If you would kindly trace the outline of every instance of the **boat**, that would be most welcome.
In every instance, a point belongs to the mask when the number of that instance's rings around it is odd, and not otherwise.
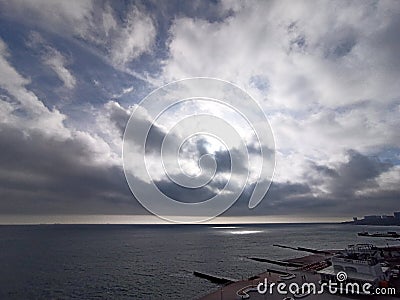
[[[366,231],[362,232],[360,232],[359,231],[358,236],[373,237],[384,237],[395,238],[399,238],[400,236],[397,232],[391,231],[389,231],[385,233],[380,232],[374,233],[370,233]]]

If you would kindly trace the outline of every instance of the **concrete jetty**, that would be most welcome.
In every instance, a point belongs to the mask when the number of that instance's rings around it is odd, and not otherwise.
[[[303,267],[303,264],[298,263],[294,262],[283,261],[257,257],[248,257],[248,259],[260,262],[263,262],[272,264],[285,267],[289,267],[298,268]]]
[[[332,254],[331,252],[323,250],[319,250],[310,248],[302,247],[294,247],[283,245],[278,244],[274,244],[273,246],[281,248],[290,249],[292,250],[306,252],[314,254],[321,254],[328,255]]]
[[[211,282],[218,284],[228,284],[236,282],[237,280],[231,278],[215,275],[203,272],[198,271],[194,271],[193,274],[194,276],[208,280]]]

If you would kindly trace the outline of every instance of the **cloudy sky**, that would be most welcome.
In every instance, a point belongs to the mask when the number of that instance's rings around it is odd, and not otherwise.
[[[259,103],[268,119],[275,138],[276,167],[273,182],[265,199],[254,209],[248,209],[248,193],[254,182],[220,220],[253,221],[340,220],[372,213],[387,214],[400,209],[400,3],[396,1],[140,1],[131,2],[119,1],[0,0],[0,223],[38,222],[158,222],[134,198],[127,184],[122,167],[122,135],[131,112],[148,93],[168,82],[190,77],[212,77],[232,82],[246,91]],[[205,153],[213,153],[222,179],[226,171],[227,152],[208,139],[194,139],[183,148],[184,168],[190,173],[196,170],[198,157]],[[172,112],[166,120],[174,120],[175,114],[196,110],[217,112],[231,121],[230,113],[203,103],[193,107],[187,104]],[[188,191],[179,189],[160,174],[156,174],[158,185],[166,193],[186,201]],[[211,188],[197,192],[198,200],[219,191],[218,180]],[[154,137],[162,137],[166,127],[155,127],[153,131]]]

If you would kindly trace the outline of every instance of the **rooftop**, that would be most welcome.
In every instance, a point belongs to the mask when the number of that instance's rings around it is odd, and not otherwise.
[[[367,282],[375,282],[376,280],[376,278],[374,276],[367,274],[351,272],[346,272],[349,280],[357,280]],[[329,275],[331,276],[335,276],[338,274],[335,271],[333,266],[330,266],[326,268],[317,272],[319,274]]]

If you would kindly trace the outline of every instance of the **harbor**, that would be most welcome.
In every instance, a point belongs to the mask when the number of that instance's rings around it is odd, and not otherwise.
[[[215,291],[200,298],[202,300],[208,300],[227,299],[231,300],[242,299],[283,299],[287,300],[298,299],[391,299],[400,299],[400,282],[399,278],[400,256],[400,247],[395,246],[379,247],[369,244],[355,244],[339,250],[322,250],[299,247],[293,247],[282,245],[273,245],[276,247],[290,249],[294,251],[307,252],[311,254],[292,259],[282,260],[276,260],[260,257],[247,257],[248,260],[266,264],[273,267],[267,267],[264,272],[246,279],[224,284]],[[348,290],[348,285],[369,286],[368,294],[361,290]],[[332,283],[343,288],[333,292],[326,287]],[[293,290],[292,286],[300,287],[307,286],[307,290],[301,289]],[[278,285],[282,287],[277,289]]]

